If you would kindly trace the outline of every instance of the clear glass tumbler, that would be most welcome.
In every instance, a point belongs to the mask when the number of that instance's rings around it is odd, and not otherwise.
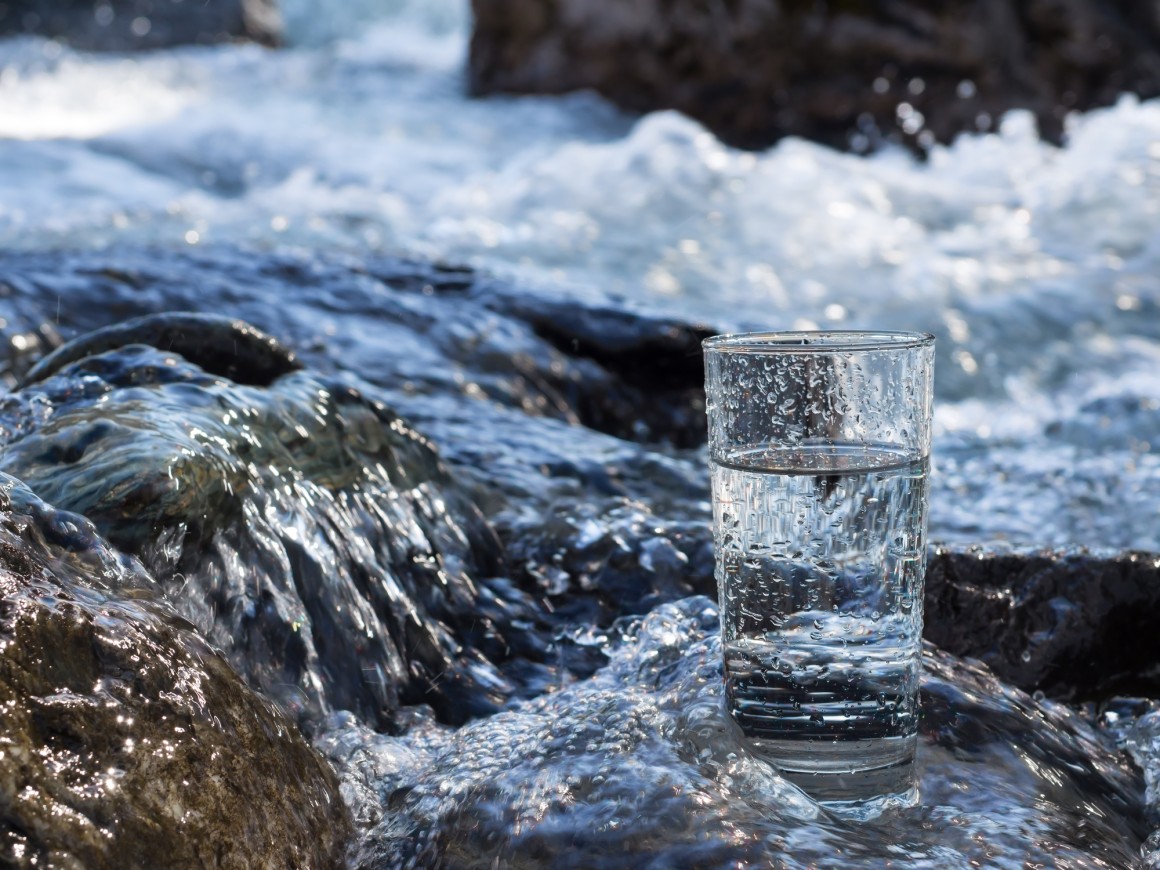
[[[917,693],[920,670],[934,340],[930,334],[828,331],[722,335],[704,341],[716,564],[728,708],[755,752],[820,801],[859,802],[882,796],[915,794],[913,766],[917,741]]]

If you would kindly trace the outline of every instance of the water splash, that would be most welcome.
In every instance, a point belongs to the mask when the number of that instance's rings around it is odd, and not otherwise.
[[[116,545],[144,561],[171,603],[221,649],[249,680],[309,723],[334,708],[356,710],[366,721],[388,728],[400,703],[430,702],[452,722],[495,709],[515,688],[490,661],[461,647],[452,634],[468,635],[466,619],[481,637],[496,630],[477,608],[486,596],[475,578],[494,574],[498,546],[473,504],[457,490],[427,442],[381,404],[364,398],[355,387],[301,372],[287,374],[268,386],[242,386],[206,372],[179,357],[136,344],[83,357],[0,402],[4,445],[0,466],[23,479],[40,494],[88,518]],[[210,343],[216,320],[200,321]]]
[[[613,439],[511,390],[485,402],[446,371],[472,372],[490,387],[535,363],[562,372],[588,365],[535,342],[526,321],[460,271],[444,279],[394,263],[396,289],[335,266],[293,271],[294,260],[265,260],[258,266],[221,254],[232,267],[231,305],[246,308],[246,280],[263,304],[266,275],[302,282],[297,304],[352,325],[370,309],[399,315],[409,332],[424,311],[433,347],[464,354],[419,385],[352,389],[352,378],[288,370],[266,387],[234,382],[172,354],[136,344],[100,351],[8,396],[0,406],[8,444],[2,461],[94,520],[113,539],[157,568],[157,584],[251,679],[289,706],[301,705],[321,747],[345,774],[344,795],[360,819],[364,866],[521,861],[536,866],[695,859],[708,868],[746,862],[803,866],[839,855],[852,866],[877,866],[890,857],[931,868],[973,859],[1014,866],[1064,855],[1078,866],[1126,866],[1148,830],[1138,773],[1073,710],[1019,693],[984,671],[928,649],[922,698],[921,805],[885,810],[866,828],[812,803],[748,751],[724,713],[716,608],[687,592],[712,586],[703,452]],[[378,390],[423,415],[492,510],[512,568],[506,576],[474,550],[462,493],[422,440],[376,403]],[[434,695],[400,682],[397,698],[372,696],[360,669],[343,667],[348,655],[379,656],[385,649],[351,646],[363,636],[342,622],[349,613],[374,615],[373,640],[393,644],[408,669],[450,666]],[[157,305],[190,287],[204,301],[215,293],[211,266],[197,259],[182,261],[179,281],[143,270],[130,295]],[[284,636],[304,614],[317,657],[294,661],[266,638]],[[368,371],[386,384],[392,362],[364,347],[356,329],[334,351],[384,367]],[[462,329],[492,317],[489,334],[523,342],[523,364]],[[257,623],[245,609],[256,581],[278,596]],[[401,615],[435,647],[398,642],[392,620]],[[8,300],[13,318],[44,296],[15,293]],[[393,579],[403,595],[383,606],[373,590]],[[108,267],[97,284],[118,297],[124,286]],[[650,342],[661,326],[644,319],[634,324]],[[456,730],[443,723],[497,710]],[[609,370],[596,383],[620,389]],[[480,458],[508,454],[507,468]],[[303,340],[306,356],[329,358]],[[36,288],[55,280],[41,267]],[[355,712],[321,715],[348,704]]]
[[[865,159],[792,139],[760,154],[727,149],[694,123],[669,112],[629,119],[594,97],[465,99],[461,82],[467,6],[451,2],[384,6],[379,23],[348,27],[277,54],[248,45],[175,50],[128,58],[77,54],[54,43],[25,39],[0,43],[7,138],[0,138],[0,163],[15,170],[0,178],[0,241],[7,249],[159,244],[171,250],[224,242],[365,254],[403,249],[473,263],[522,280],[527,292],[589,292],[592,287],[720,327],[897,327],[936,332],[940,430],[980,439],[992,462],[965,467],[963,477],[1018,478],[1029,457],[1004,458],[1005,440],[1068,424],[1096,401],[1155,402],[1160,246],[1153,231],[1160,207],[1160,103],[1125,99],[1117,106],[1073,118],[1062,150],[1039,142],[1028,117],[1015,112],[994,134],[965,136],[921,165],[896,152]],[[1128,475],[1119,495],[1139,506],[1151,496],[1153,426],[1141,419],[1109,452],[1063,451],[1039,441],[1030,452],[1051,462],[1038,477],[1089,467],[1092,476]],[[1027,517],[980,524],[956,521],[963,535],[1028,536],[1050,520],[1049,493],[1026,483]],[[1147,530],[1135,523],[1119,533],[1095,511],[1051,542],[1117,540],[1147,547]],[[299,17],[326,32],[335,13],[303,5]],[[86,94],[84,113],[73,106],[80,90]],[[963,500],[987,497],[975,488]]]
[[[1098,733],[1063,706],[1040,703],[999,683],[990,674],[927,648],[922,697],[924,720],[919,754],[921,807],[887,809],[869,823],[847,821],[815,803],[751,753],[724,711],[716,607],[705,598],[690,598],[617,626],[610,662],[590,679],[453,732],[420,717],[403,738],[378,737],[349,719],[336,718],[317,744],[341,769],[346,793],[365,825],[373,826],[356,862],[365,867],[518,865],[522,867],[749,866],[806,867],[837,858],[850,867],[881,867],[886,860],[933,868],[978,862],[998,868],[1057,864],[1130,866],[1146,830],[1135,774]]]

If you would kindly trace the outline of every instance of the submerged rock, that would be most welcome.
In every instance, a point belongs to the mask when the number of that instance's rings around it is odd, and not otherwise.
[[[1066,112],[1110,104],[1127,91],[1149,98],[1160,93],[1160,20],[1153,4],[1121,0],[1105,3],[1083,0],[996,1],[960,0],[933,6],[912,0],[887,4],[857,2],[803,3],[761,2],[702,3],[695,0],[474,0],[475,28],[471,44],[470,77],[473,92],[558,93],[590,87],[633,111],[675,108],[700,121],[731,144],[760,149],[785,136],[801,136],[840,147],[869,148],[885,137],[924,145],[950,141],[958,132],[986,129],[1010,108],[1030,108],[1048,139],[1060,138]]]
[[[459,491],[425,439],[379,402],[364,398],[354,385],[302,371],[272,339],[221,317],[179,315],[148,318],[91,335],[61,349],[30,373],[28,386],[0,402],[0,468],[19,475],[42,496],[89,518],[113,544],[143,560],[174,607],[199,628],[252,684],[310,721],[333,708],[353,710],[376,726],[388,727],[401,703],[431,703],[450,722],[491,710],[514,690],[476,649],[460,649],[469,625],[478,624],[479,579],[496,573],[498,544],[470,500]],[[158,340],[211,368],[210,372],[176,353],[122,341]]]
[[[105,328],[68,343],[38,361],[21,380],[20,387],[44,380],[73,362],[108,351],[135,344],[143,344],[179,355],[198,366],[208,374],[219,375],[240,384],[268,387],[278,377],[303,368],[294,354],[271,337],[263,334],[245,322],[212,315],[192,313],[172,313],[162,317],[147,316]]]
[[[164,0],[157,2],[138,0],[4,0],[0,5],[0,35],[35,34],[61,39],[77,48],[110,51],[125,51],[160,48],[184,44],[206,44],[244,38],[273,46],[281,39],[281,17],[275,0]]]
[[[138,867],[322,867],[340,864],[352,827],[334,775],[281,712],[247,688],[230,667],[186,623],[152,600],[150,578],[139,566],[108,546],[84,518],[50,508],[9,476],[0,477],[0,771],[0,864],[8,867],[115,868]]]
[[[418,721],[404,738],[384,738],[341,720],[318,744],[339,768],[363,824],[372,826],[353,863],[366,870],[401,866],[563,868],[697,867],[935,867],[998,866],[1131,866],[1148,829],[1139,774],[1079,716],[1060,705],[1042,705],[985,672],[927,647],[922,697],[919,806],[887,810],[872,821],[850,821],[815,803],[750,752],[724,711],[716,608],[705,598],[694,598],[659,607],[642,620],[622,623],[612,635],[611,661],[588,680],[455,731]]]

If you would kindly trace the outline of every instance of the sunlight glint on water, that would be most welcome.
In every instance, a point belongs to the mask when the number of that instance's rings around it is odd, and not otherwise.
[[[936,448],[939,536],[974,541],[1002,536],[1042,543],[1157,548],[1157,425],[1160,281],[1160,103],[1131,101],[1076,119],[1070,144],[1060,151],[1038,141],[1023,115],[1012,115],[997,135],[966,137],[922,165],[897,152],[861,159],[795,140],[755,155],[725,148],[695,123],[669,112],[630,119],[595,97],[466,99],[462,85],[467,3],[417,0],[378,7],[379,25],[360,27],[319,18],[334,5],[293,4],[307,34],[282,52],[232,45],[118,57],[77,54],[40,40],[0,41],[0,101],[16,107],[0,139],[0,244],[10,249],[158,245],[159,255],[215,244],[298,248],[303,257],[402,251],[467,261],[520,279],[531,292],[620,293],[617,305],[661,308],[719,326],[928,328],[939,335],[939,412],[945,444]],[[724,712],[715,612],[705,600],[655,608],[633,641],[612,652],[609,666],[529,705],[453,731],[422,720],[403,737],[374,733],[348,716],[331,734],[368,750],[344,770],[376,813],[390,807],[373,841],[381,866],[404,866],[418,849],[478,836],[478,854],[502,863],[521,844],[545,866],[603,866],[615,855],[688,863],[692,850],[718,847],[721,866],[736,866],[741,849],[759,861],[826,862],[841,850],[848,866],[882,867],[884,842],[914,866],[1087,864],[1086,841],[1115,844],[1109,861],[1126,867],[1131,840],[1115,827],[1132,785],[1124,769],[1073,710],[1036,701],[969,666],[927,650],[927,712],[955,711],[953,721],[927,717],[919,763],[924,804],[879,827],[838,824],[746,750]],[[337,319],[352,370],[391,355],[351,316]],[[625,447],[571,426],[592,443],[597,468]],[[322,331],[334,312],[304,305],[289,315]],[[521,418],[519,451],[548,436]],[[493,420],[469,416],[473,434],[494,439]],[[75,114],[78,86],[96,96]],[[616,530],[590,519],[599,536]]]

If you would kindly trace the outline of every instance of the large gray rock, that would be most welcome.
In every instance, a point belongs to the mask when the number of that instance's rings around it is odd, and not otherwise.
[[[7,475],[0,477],[0,751],[0,866],[24,868],[332,867],[340,864],[352,827],[334,775],[281,712],[247,688],[232,669],[182,620],[152,600],[149,575],[104,543],[84,518],[52,509]]]
[[[62,39],[77,48],[118,51],[160,48],[183,44],[207,44],[242,38],[274,46],[281,38],[281,18],[275,0],[64,0],[3,0],[0,4],[0,35],[35,34]]]
[[[1010,108],[1033,110],[1045,135],[1058,139],[1066,111],[1109,104],[1125,91],[1148,97],[1160,94],[1160,7],[1152,0],[1029,0],[958,0],[933,5],[912,0],[878,3],[843,0],[798,3],[761,0],[707,3],[694,0],[473,0],[475,28],[471,46],[470,79],[473,92],[557,93],[591,87],[630,110],[677,109],[701,121],[730,144],[761,148],[786,135],[797,135],[840,146],[869,147],[883,136],[915,142],[949,141],[957,132],[985,127]]]

